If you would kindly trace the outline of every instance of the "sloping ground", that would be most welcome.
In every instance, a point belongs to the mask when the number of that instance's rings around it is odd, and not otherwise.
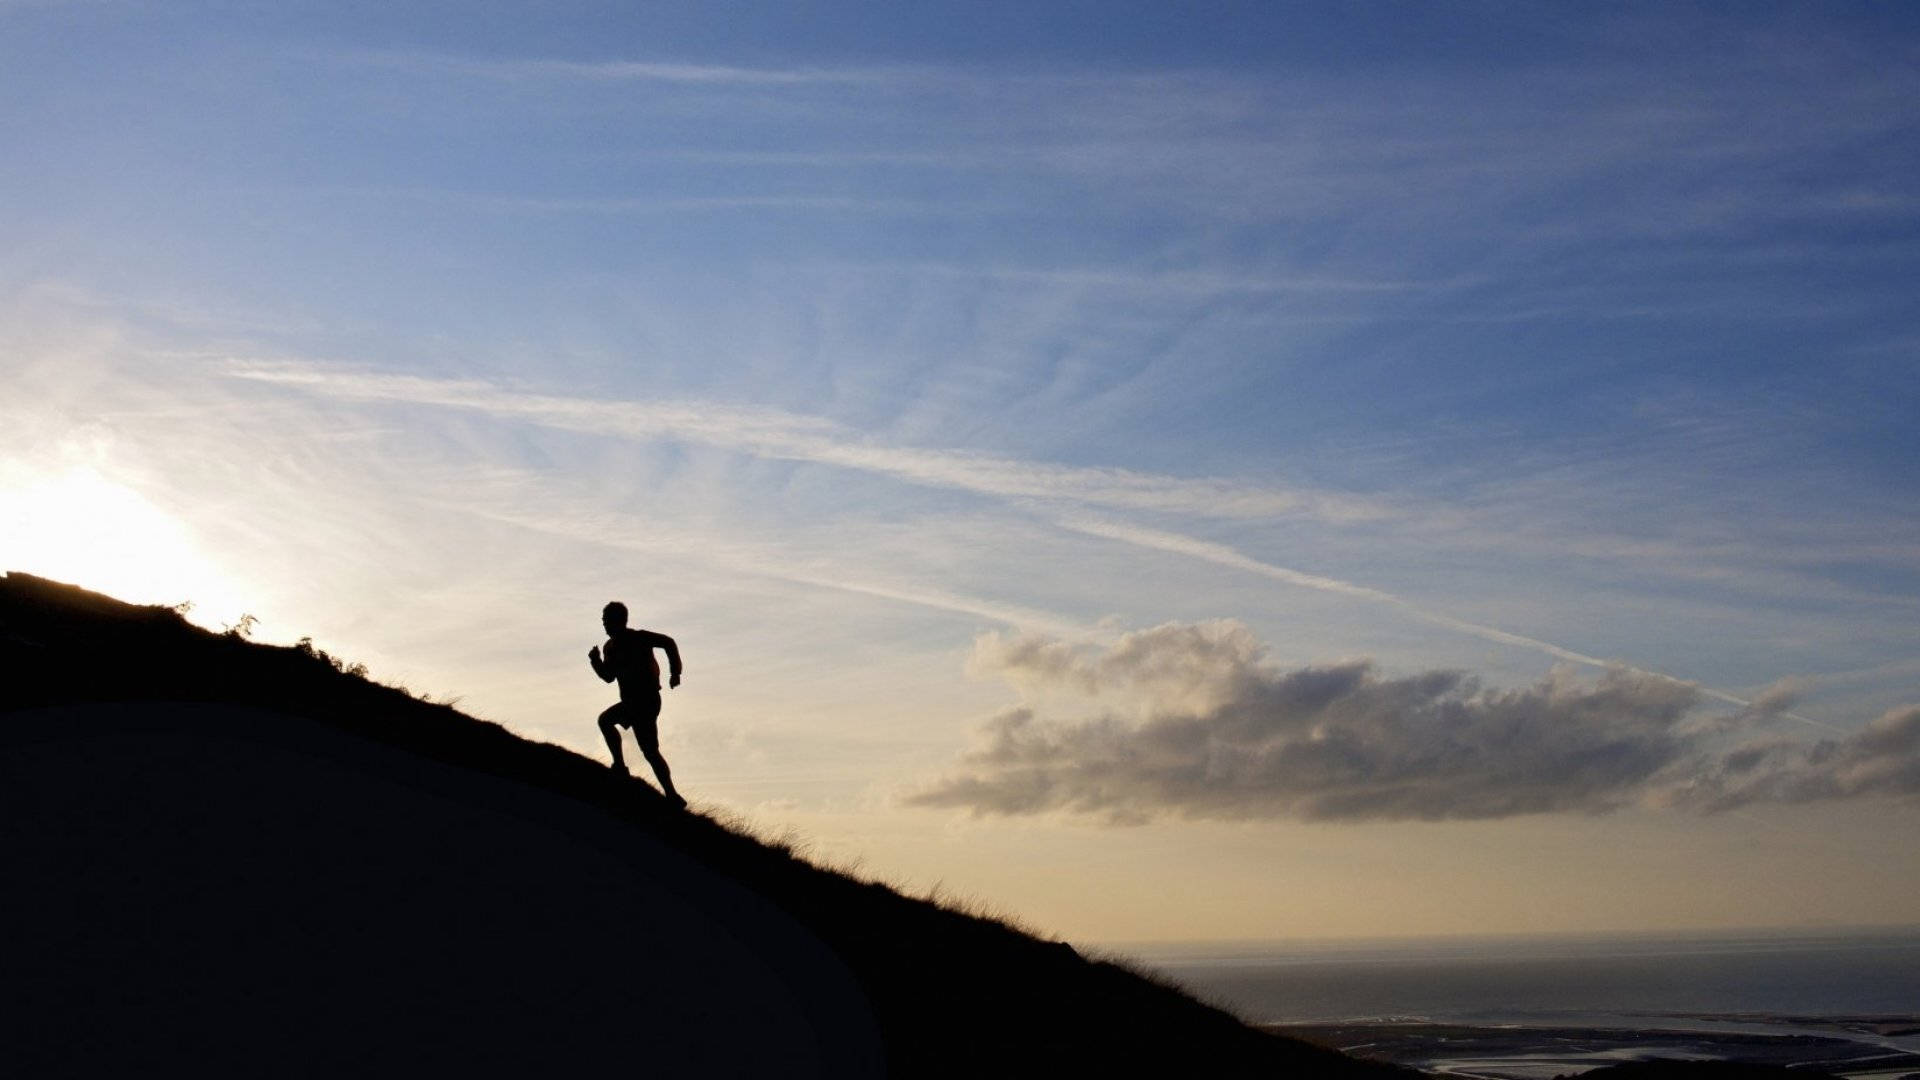
[[[205,633],[165,608],[137,607],[16,572],[0,581],[0,861],[7,868],[0,987],[0,1066],[13,1075],[150,1071],[161,1065],[263,1073],[560,1072],[591,1066],[695,1076],[995,1076],[1128,1075],[1390,1077],[1409,1074],[1258,1032],[1174,990],[1011,929],[818,868],[698,816],[669,810],[646,784],[614,779],[602,765],[343,672],[324,655]]]
[[[198,1072],[351,1074],[481,1069],[535,1076],[568,1064],[624,1061],[672,1076],[879,1076],[879,1033],[855,980],[818,940],[765,901],[640,832],[616,828],[573,803],[339,735],[300,717],[236,706],[120,703],[16,712],[0,740],[0,833],[15,886],[0,907],[15,943],[6,962],[12,999],[0,1015],[34,1018],[24,1076],[52,1067],[109,1076],[180,1057]]]

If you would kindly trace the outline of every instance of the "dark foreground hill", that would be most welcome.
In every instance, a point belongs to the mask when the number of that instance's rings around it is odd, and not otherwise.
[[[197,629],[166,608],[137,607],[16,572],[0,582],[0,949],[0,1072],[10,1075],[157,1073],[341,1074],[567,1074],[602,1067],[656,1076],[1136,1076],[1395,1077],[1409,1074],[1259,1032],[1174,990],[1056,943],[817,867],[698,815],[669,810],[646,784],[612,778],[603,765],[356,676],[312,648],[266,646]]]

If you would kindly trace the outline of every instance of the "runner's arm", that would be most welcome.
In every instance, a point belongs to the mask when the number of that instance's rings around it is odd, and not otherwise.
[[[653,633],[652,646],[662,649],[667,654],[669,665],[669,687],[675,687],[679,684],[683,669],[682,660],[674,639],[664,634]]]

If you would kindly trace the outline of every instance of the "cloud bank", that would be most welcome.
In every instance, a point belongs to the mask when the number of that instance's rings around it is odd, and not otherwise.
[[[1661,800],[1671,805],[1708,812],[1724,811],[1759,803],[1794,803],[1875,796],[1920,797],[1920,705],[1906,705],[1887,711],[1853,735],[1842,739],[1754,741],[1702,764],[1707,766],[1685,783],[1661,794]]]
[[[1716,812],[1754,803],[1920,794],[1920,705],[1892,711],[1856,734],[1818,741],[1754,738],[1760,724],[1790,709],[1800,690],[1784,680],[1733,716],[1703,720],[1693,713],[1704,697],[1698,686],[1619,666],[1586,681],[1564,666],[1530,686],[1498,690],[1460,671],[1439,670],[1388,678],[1366,658],[1285,670],[1269,661],[1263,644],[1241,623],[1222,622],[1168,625],[1128,634],[1105,650],[1034,635],[987,634],[976,641],[970,670],[1003,677],[1026,691],[1029,703],[1000,712],[983,725],[984,744],[948,776],[908,796],[909,805],[967,808],[977,814],[1019,815],[1061,811],[1130,824],[1162,818],[1317,821],[1474,820],[1543,813],[1603,813],[1636,804]],[[1063,694],[1083,695],[1106,706],[1089,719],[1048,720],[1040,705]]]

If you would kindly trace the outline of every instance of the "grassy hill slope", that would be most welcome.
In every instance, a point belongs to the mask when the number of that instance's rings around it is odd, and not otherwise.
[[[1179,991],[1002,924],[918,900],[814,865],[697,814],[674,812],[645,784],[613,777],[602,764],[364,679],[310,648],[268,646],[198,629],[167,608],[139,607],[16,572],[0,581],[0,853],[10,872],[0,917],[15,943],[0,1009],[20,1033],[0,1046],[0,1063],[56,1072],[126,1071],[166,1061],[269,1072],[394,1072],[454,1068],[491,1073],[626,1066],[669,1075],[1057,1076],[1158,1071],[1194,1076],[1385,1077],[1409,1074],[1259,1032]]]

